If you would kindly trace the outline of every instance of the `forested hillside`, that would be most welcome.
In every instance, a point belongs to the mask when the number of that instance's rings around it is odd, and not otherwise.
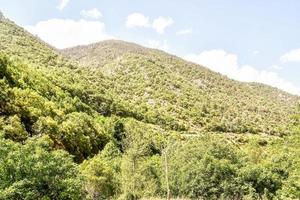
[[[242,83],[231,80],[217,73],[211,71],[201,66],[191,63],[157,50],[147,49],[134,44],[112,40],[86,46],[81,46],[64,50],[63,53],[89,68],[93,71],[100,72],[114,84],[107,90],[112,95],[121,97],[125,103],[140,114],[145,122],[161,125],[172,130],[181,131],[186,131],[191,133],[208,132],[243,133],[279,135],[287,133],[288,116],[294,112],[299,98],[265,85],[250,83]],[[92,82],[100,82],[98,78],[94,77]]]
[[[300,98],[265,85],[244,83],[231,80],[219,74],[161,51],[149,49],[134,44],[118,41],[108,41],[86,46],[69,49],[60,52],[0,15],[0,199],[130,199],[166,198],[209,199],[300,199],[299,163],[300,143],[299,112],[296,108]]]

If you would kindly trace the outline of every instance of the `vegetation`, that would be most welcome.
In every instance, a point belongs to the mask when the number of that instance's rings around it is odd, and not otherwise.
[[[78,47],[60,52],[28,33],[7,19],[0,17],[0,199],[129,199],[127,200],[162,198],[209,199],[300,199],[300,114],[296,108],[300,98],[264,85],[240,83],[226,78],[205,68],[185,61],[157,50],[147,49],[133,44],[117,41],[109,41],[89,46]]]
[[[96,44],[76,47],[70,49],[62,50],[64,54],[84,65],[92,71],[100,72],[113,83],[108,91],[111,96],[122,98],[122,103],[138,114],[138,118],[145,122],[159,125],[166,129],[189,133],[209,132],[232,133],[242,133],[280,135],[289,134],[286,125],[291,123],[289,117],[295,110],[300,98],[264,85],[252,83],[242,83],[228,79],[201,66],[191,63],[157,50],[146,49],[137,45],[120,41],[107,41]],[[93,83],[102,81],[97,75],[91,78]]]
[[[1,138],[0,141],[1,148],[0,149],[0,199],[48,199],[82,199],[84,195],[82,188],[82,183],[77,175],[78,171],[76,164],[72,161],[72,157],[67,152],[59,150],[54,150],[52,141],[46,137],[41,137],[43,138],[28,139],[25,144],[20,144]]]

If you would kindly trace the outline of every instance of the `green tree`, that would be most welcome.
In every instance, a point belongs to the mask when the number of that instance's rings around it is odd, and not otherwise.
[[[50,199],[64,200],[83,199],[84,195],[76,164],[72,163],[72,158],[67,152],[60,150],[54,150],[50,139],[46,137],[36,139],[30,139],[23,145],[4,139],[0,139],[0,200],[15,199],[26,199],[30,200],[41,199],[45,200]]]
[[[116,145],[112,141],[106,145],[103,151],[89,160],[85,160],[80,166],[80,170],[83,177],[84,185],[86,191],[87,191],[89,199],[97,200],[106,199],[111,199],[116,196],[119,192],[120,185],[119,181],[120,171],[120,161],[121,155],[119,150]]]
[[[281,190],[279,192],[278,190],[278,195],[279,199],[300,199],[300,143],[300,108],[299,106],[298,112],[299,113],[293,116],[294,123],[292,128],[294,133],[290,136],[286,136],[283,141],[277,144],[274,148],[277,149],[280,147],[284,147],[282,151],[283,151],[282,162],[282,166],[286,169],[288,169],[288,177],[287,179],[283,181],[283,185]]]
[[[162,172],[160,155],[156,154],[153,155],[153,152],[156,141],[156,133],[149,129],[148,128],[148,132],[145,132],[145,128],[142,124],[137,122],[131,119],[125,126],[126,137],[125,146],[125,151],[122,157],[121,168],[122,197],[123,199],[134,200],[139,199],[143,197],[149,197],[161,194],[161,180]]]
[[[238,179],[238,168],[242,166],[239,162],[239,156],[236,149],[226,141],[218,139],[215,137],[204,136],[197,139],[189,140],[183,143],[178,143],[171,154],[169,167],[169,174],[171,193],[176,197],[185,196],[194,199],[204,198],[205,199],[218,199],[222,198],[229,199],[233,199],[240,198],[243,194],[244,190],[243,186]]]

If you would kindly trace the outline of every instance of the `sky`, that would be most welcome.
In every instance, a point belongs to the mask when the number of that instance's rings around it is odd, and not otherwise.
[[[33,34],[38,36],[48,43],[58,48],[65,48],[73,46],[93,43],[109,39],[118,39],[137,43],[147,47],[160,49],[188,60],[205,66],[213,70],[239,81],[264,83],[300,96],[300,0],[191,0],[187,1],[177,0],[50,0],[0,0],[0,9],[4,15]]]

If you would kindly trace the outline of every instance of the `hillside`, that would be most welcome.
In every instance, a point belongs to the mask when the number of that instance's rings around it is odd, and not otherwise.
[[[234,81],[198,65],[193,64],[176,57],[157,50],[149,49],[134,44],[118,41],[107,41],[87,46],[77,47],[65,50],[63,53],[74,60],[67,59],[51,47],[15,26],[6,19],[7,23],[2,29],[1,46],[0,50],[13,58],[22,59],[31,64],[36,64],[45,71],[50,71],[44,74],[55,83],[79,98],[98,112],[107,116],[113,114],[125,117],[132,117],[140,121],[157,125],[165,129],[193,133],[205,131],[212,132],[243,133],[260,133],[274,135],[281,135],[287,133],[285,125],[290,123],[289,117],[296,108],[300,98],[261,84],[247,84]],[[76,68],[81,73],[76,73],[72,68]],[[77,61],[79,65],[73,61]]]
[[[274,135],[280,135],[285,133],[286,127],[281,125],[288,124],[289,117],[295,109],[300,98],[274,88],[261,84],[242,83],[232,80],[201,66],[187,62],[177,57],[170,55],[158,50],[148,49],[135,44],[113,40],[90,45],[71,48],[63,50],[62,53],[94,71],[103,73],[106,78],[112,80],[114,86],[108,90],[113,95],[120,96],[127,104],[136,109],[143,115],[146,122],[157,124],[164,124],[173,130],[182,131],[186,131],[195,133],[204,131],[219,132],[248,133],[262,133]],[[94,77],[93,81],[97,81],[97,77]]]
[[[198,65],[186,61],[158,50],[150,49],[122,41],[107,41],[91,45],[72,48],[60,52],[7,19],[0,16],[0,200],[13,199],[60,199],[64,200],[83,199],[118,199],[135,200],[145,198],[170,196],[191,199],[298,199],[300,189],[299,174],[299,114],[296,108],[299,98],[271,87],[259,84],[248,84],[234,81]]]

